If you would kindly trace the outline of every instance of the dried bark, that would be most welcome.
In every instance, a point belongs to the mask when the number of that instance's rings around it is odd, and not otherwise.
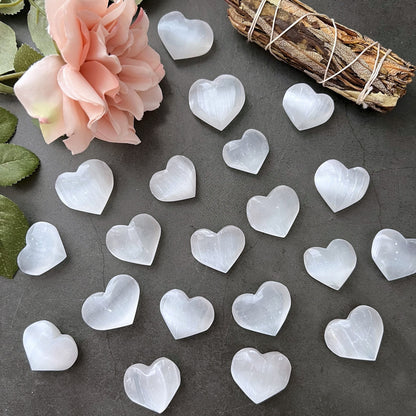
[[[335,32],[331,19],[324,15],[306,17],[271,45],[269,50],[276,58],[302,71],[318,82],[323,80],[326,68],[333,48]],[[396,106],[398,99],[406,93],[406,87],[412,80],[416,67],[391,51],[384,62],[376,79],[372,84],[372,90],[364,101],[365,105],[379,112],[386,112],[391,110]],[[369,49],[353,64],[337,76],[325,82],[324,86],[355,102],[370,77],[377,62],[377,44]],[[327,77],[339,71],[355,59],[363,50],[375,41],[336,22],[337,32],[337,41],[334,54],[331,61]],[[228,10],[228,16],[231,23],[238,32],[247,37],[255,14],[262,0],[225,0],[230,6]],[[299,18],[308,13],[316,11],[297,0],[282,0],[279,7],[273,33],[273,39]],[[276,7],[278,0],[268,0],[263,8],[252,36],[252,41],[265,48],[271,39],[271,34]],[[380,47],[380,59],[386,52],[386,48]]]

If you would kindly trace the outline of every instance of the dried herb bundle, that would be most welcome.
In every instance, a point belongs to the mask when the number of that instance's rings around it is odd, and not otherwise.
[[[396,106],[398,99],[406,93],[406,88],[414,75],[415,67],[378,43],[365,36],[334,21],[325,15],[307,15],[275,41],[271,42],[291,25],[306,14],[316,13],[313,9],[297,0],[268,0],[263,5],[261,0],[225,0],[229,5],[228,16],[231,23],[239,32],[270,52],[278,59],[304,72],[321,84],[324,79],[328,79],[323,85],[348,99],[381,112],[390,111]],[[369,87],[369,92],[363,96],[362,91]],[[260,6],[261,12],[257,19],[255,16]],[[248,36],[254,20],[254,31]],[[334,47],[335,35],[337,41]],[[340,71],[338,75],[330,77]],[[373,76],[374,80],[369,80]]]

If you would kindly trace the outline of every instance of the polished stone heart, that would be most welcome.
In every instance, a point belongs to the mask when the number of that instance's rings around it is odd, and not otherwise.
[[[37,222],[32,225],[27,232],[26,237],[26,245],[19,254],[17,258],[17,263],[21,271],[29,275],[38,276],[48,271],[63,261],[67,257],[66,252],[58,231],[54,225],[46,222]]]
[[[74,340],[70,335],[62,334],[54,324],[46,320],[42,320],[29,325],[25,330],[23,336],[23,345],[32,371],[61,371],[66,370],[74,364],[78,356],[78,349]]]
[[[142,364],[134,364],[127,369],[124,376],[124,388],[126,393],[130,400],[142,406],[158,413],[162,413],[168,406],[179,388],[181,381],[180,372],[175,363],[167,358],[163,357],[156,360],[149,366]]]
[[[364,305],[360,305],[351,311],[346,319],[336,319],[329,322],[325,330],[324,336],[327,347],[335,354],[343,358],[360,360],[375,361],[379,350],[384,330],[382,319],[379,314],[374,308]]]
[[[196,80],[189,90],[189,105],[193,114],[208,124],[221,131],[240,113],[245,101],[245,92],[242,83],[235,77],[231,75],[220,75],[213,81],[202,79]]]
[[[406,239],[399,232],[392,229],[383,229],[377,233],[372,244],[371,254],[374,261],[387,280],[391,281],[409,276],[416,273],[416,239]]]
[[[186,59],[200,56],[206,54],[211,49],[214,38],[213,32],[209,24],[201,20],[190,20],[184,17],[182,13],[178,11],[174,11],[164,15],[159,21],[158,26],[158,32],[160,39],[171,56],[175,60]]]
[[[366,192],[369,185],[370,178],[368,173],[363,167],[356,167],[348,169],[340,162],[336,160],[327,160],[316,171],[314,180],[317,190],[333,212],[337,212],[350,206],[362,199]]]
[[[262,354],[254,348],[244,348],[236,353],[233,358],[231,366],[231,373],[234,380],[244,393],[256,404],[260,403],[275,395],[284,389],[287,385],[289,381],[291,372],[291,364],[287,357],[279,352],[275,351]]]
[[[275,188],[269,193],[267,197],[261,196],[254,196],[248,201],[246,209],[247,217],[251,227],[258,231],[271,235],[283,238],[287,235],[295,220],[299,212],[300,206],[299,200],[295,191],[292,188],[282,185]]]
[[[209,267],[224,273],[228,272],[241,254],[245,245],[245,237],[243,232],[237,227],[230,225],[223,228],[217,233],[207,229],[200,229],[194,232],[191,237],[191,248],[192,254],[196,260]]]
[[[274,336],[278,333],[286,319],[291,306],[291,299],[289,291],[286,286],[278,282],[272,281],[268,281],[261,285],[255,294],[242,294],[236,298],[232,306],[232,314],[237,324],[243,328],[256,332],[268,335]]]
[[[67,206],[72,209],[89,213],[100,215],[103,211],[107,203],[112,191],[114,183],[113,173],[107,164],[101,160],[93,159],[85,162],[80,165],[76,172],[66,172],[59,175],[55,183],[55,189],[61,201]]]
[[[114,277],[110,280],[106,288],[105,292],[98,292],[91,295],[84,301],[81,312],[84,322],[93,329],[100,330],[108,330],[131,325],[134,321],[139,300],[140,292],[139,284],[129,275],[122,274]]]
[[[269,145],[267,139],[260,131],[254,129],[250,129],[245,131],[241,139],[231,141],[225,144],[223,151],[223,158],[225,162],[229,167],[253,174],[257,174],[262,166],[269,152]]]
[[[318,281],[336,290],[339,290],[352,273],[356,266],[357,258],[354,248],[348,241],[341,239],[336,239],[331,241],[327,248],[313,247],[306,250],[304,254],[304,261],[305,267],[309,275]]]
[[[191,160],[184,156],[176,155],[169,159],[165,170],[157,172],[153,175],[150,181],[150,192],[159,200],[165,202],[172,202],[194,198],[196,194],[196,171],[194,165]]]
[[[309,85],[302,83],[298,83],[289,88],[286,92],[283,99],[283,108],[291,121],[297,129],[301,131],[315,127],[325,123],[330,119],[334,111],[334,103],[331,97],[326,94],[317,94]]]
[[[206,299],[201,296],[189,298],[182,290],[174,289],[167,292],[162,298],[160,304],[160,310],[163,318],[171,333],[176,340],[192,336],[208,330],[212,324],[215,316],[214,309],[211,303]]]
[[[139,214],[132,219],[128,226],[120,225],[113,226],[107,233],[106,238],[106,245],[109,251],[116,257],[121,260],[132,263],[150,266],[153,262],[161,234],[161,228],[159,224],[151,215],[145,214]]]

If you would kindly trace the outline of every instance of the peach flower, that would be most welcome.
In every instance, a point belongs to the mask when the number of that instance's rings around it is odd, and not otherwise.
[[[85,150],[94,137],[111,142],[136,144],[141,143],[134,130],[134,118],[141,120],[144,112],[158,108],[162,99],[162,94],[159,84],[165,73],[158,54],[148,44],[147,34],[149,23],[146,13],[141,9],[134,23],[132,20],[137,10],[134,0],[118,0],[108,6],[108,0],[46,0],[45,4],[50,33],[61,54],[47,56],[31,66],[15,85],[15,94],[30,115],[39,120],[42,133],[47,144],[66,134],[65,145],[75,154]]]

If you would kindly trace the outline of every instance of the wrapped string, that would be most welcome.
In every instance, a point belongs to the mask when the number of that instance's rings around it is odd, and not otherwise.
[[[387,50],[382,58],[380,60],[380,43],[376,41],[361,51],[352,61],[337,72],[327,77],[329,70],[337,44],[338,31],[336,23],[334,19],[330,19],[334,28],[334,41],[332,47],[330,56],[328,60],[323,79],[319,83],[325,86],[325,83],[339,75],[348,68],[360,59],[361,56],[368,50],[376,45],[377,45],[377,55],[372,72],[369,78],[357,98],[356,103],[363,106],[363,108],[367,108],[366,99],[373,89],[372,85],[377,78],[381,70],[383,64],[388,55],[391,53],[391,49]],[[279,0],[276,6],[271,31],[269,43],[265,46],[265,50],[270,50],[271,46],[285,34],[305,18],[310,16],[327,17],[326,15],[314,12],[309,12],[300,17],[273,39],[277,16],[280,6],[282,0]],[[265,5],[268,0],[262,0],[253,18],[247,37],[249,41],[252,41],[252,36],[258,21]]]

